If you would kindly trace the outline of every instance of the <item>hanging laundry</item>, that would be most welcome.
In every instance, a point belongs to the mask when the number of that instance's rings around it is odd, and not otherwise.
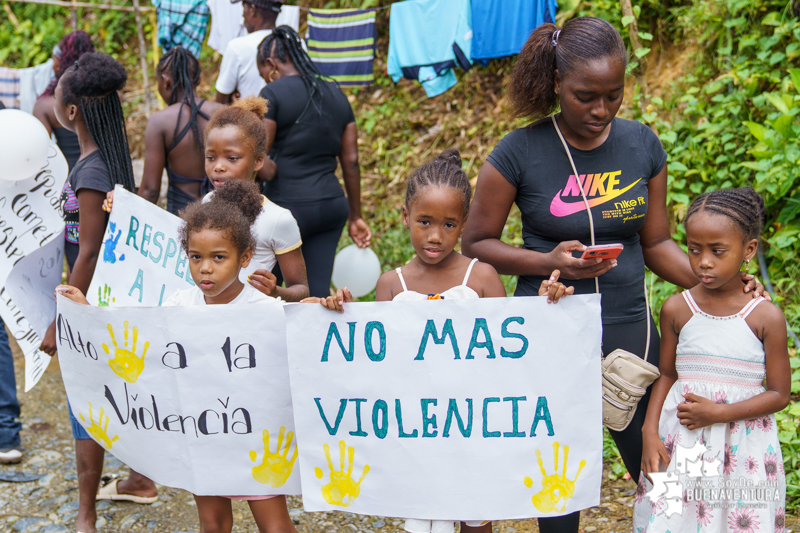
[[[6,108],[19,108],[19,70],[6,67],[0,67],[0,102],[2,102]]]
[[[195,57],[199,57],[200,50],[205,37],[209,14],[209,9],[205,0],[153,0],[153,4],[157,9],[158,43],[167,52],[179,44],[192,53]]]
[[[31,114],[36,101],[45,90],[55,75],[53,69],[53,62],[52,58],[45,63],[32,67],[21,69],[14,69],[6,67],[0,67],[0,99],[6,107],[19,109]]]
[[[467,71],[472,66],[472,29],[470,0],[407,0],[392,4],[390,14],[390,40],[387,67],[388,73],[396,83],[402,77],[420,81],[427,95],[431,97],[441,94],[453,86],[457,81],[453,68],[457,66]]]
[[[502,57],[519,53],[532,32],[544,23],[554,23],[557,10],[556,0],[472,0],[473,39],[472,48],[472,59],[479,60]]]
[[[373,66],[374,60],[376,31],[374,10],[310,9],[308,17],[308,54],[323,75],[329,76],[341,85],[357,86],[370,85],[374,82]]]
[[[211,24],[207,44],[213,49],[223,54],[228,44],[232,39],[246,35],[247,31],[244,25],[241,3],[232,3],[228,0],[206,0],[211,14]],[[299,6],[291,6],[283,5],[276,21],[276,26],[287,25],[295,30],[299,32],[300,10]]]

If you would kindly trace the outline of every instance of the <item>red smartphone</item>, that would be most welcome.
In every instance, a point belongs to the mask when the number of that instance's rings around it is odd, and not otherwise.
[[[581,259],[587,259],[600,258],[604,260],[616,259],[620,254],[624,247],[622,244],[616,243],[614,244],[609,244],[590,246],[586,248],[581,257]]]

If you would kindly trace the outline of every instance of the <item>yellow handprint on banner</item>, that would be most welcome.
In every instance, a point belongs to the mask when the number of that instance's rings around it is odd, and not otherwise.
[[[553,442],[554,458],[554,474],[548,475],[543,465],[540,450],[535,450],[542,475],[542,491],[532,496],[532,503],[538,510],[544,513],[555,511],[562,513],[566,511],[566,500],[573,497],[575,490],[575,483],[586,463],[585,459],[580,461],[578,470],[573,480],[569,480],[566,475],[568,459],[569,446],[564,446],[564,457],[562,474],[558,474],[559,451],[559,442]],[[532,487],[534,481],[527,475],[524,479],[525,486]],[[561,499],[565,501],[559,509],[556,505]]]
[[[109,361],[109,365],[114,373],[129,383],[135,383],[144,369],[144,359],[150,344],[149,342],[145,342],[141,357],[136,355],[136,347],[138,335],[138,327],[134,326],[132,329],[132,346],[130,350],[128,349],[129,329],[129,322],[124,320],[124,347],[120,349],[114,335],[113,327],[109,324],[107,326],[114,348],[114,357]],[[103,343],[102,346],[105,353],[110,355],[110,350],[107,344]]]
[[[263,439],[264,456],[261,465],[252,467],[252,475],[254,479],[260,483],[269,485],[275,488],[283,486],[291,475],[294,463],[298,456],[298,450],[296,444],[291,459],[288,458],[293,438],[292,430],[288,432],[287,439],[282,454],[281,451],[286,427],[280,427],[276,450],[273,454],[269,448],[269,431],[265,428],[262,433]],[[251,461],[255,462],[258,456],[258,452],[250,450],[249,455]]]
[[[365,464],[360,478],[357,483],[352,477],[354,458],[354,447],[347,447],[348,463],[347,471],[345,473],[345,453],[346,445],[344,440],[339,442],[340,462],[340,471],[335,471],[331,459],[329,446],[326,442],[323,447],[330,472],[330,482],[323,486],[321,490],[324,500],[329,504],[347,507],[353,503],[360,493],[360,485],[371,468]],[[323,475],[323,471],[320,467],[315,467],[315,474],[317,478],[322,479]]]
[[[102,407],[100,410],[99,416],[97,421],[94,420],[92,409],[92,403],[89,401],[89,413],[90,425],[86,429],[88,433],[106,449],[110,450],[115,442],[120,438],[117,434],[112,438],[109,437],[107,432],[110,419],[107,415],[104,421],[104,410]],[[87,422],[83,414],[79,413],[80,418],[83,422]],[[105,423],[104,427],[101,425]]]

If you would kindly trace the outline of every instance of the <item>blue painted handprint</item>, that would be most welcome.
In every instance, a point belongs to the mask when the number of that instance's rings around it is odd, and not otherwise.
[[[119,240],[121,236],[121,230],[117,231],[116,230],[116,224],[112,221],[109,225],[109,236],[104,242],[104,246],[103,261],[107,263],[115,263],[117,259],[115,251]],[[123,261],[125,258],[124,254],[119,257],[119,261]],[[116,235],[113,234],[116,231]]]

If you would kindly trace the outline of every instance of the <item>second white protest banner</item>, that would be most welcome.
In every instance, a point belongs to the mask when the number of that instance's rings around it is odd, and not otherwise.
[[[92,437],[124,463],[161,484],[184,489],[198,495],[243,495],[298,494],[300,489],[286,353],[284,313],[279,305],[112,308],[80,305],[58,296],[57,337],[60,366],[72,411]]]
[[[304,507],[308,511],[345,510],[362,514],[442,520],[508,519],[565,514],[599,504],[602,463],[600,352],[601,328],[599,296],[571,296],[552,306],[543,298],[521,298],[349,304],[342,315],[315,305],[286,306],[294,414],[299,436]]]

